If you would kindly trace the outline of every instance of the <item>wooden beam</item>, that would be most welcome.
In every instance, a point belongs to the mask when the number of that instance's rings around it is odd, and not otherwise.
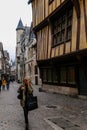
[[[80,36],[80,12],[81,14],[80,7],[79,0],[70,0],[74,3],[73,4],[75,7],[76,12],[77,16],[77,34],[76,47],[77,52],[79,49]]]
[[[84,12],[84,16],[85,26],[86,38],[86,42],[87,40],[87,22],[86,9],[86,4],[85,0],[83,0],[83,4]]]
[[[74,5],[76,10],[77,18],[80,18],[80,7],[79,0],[70,0],[72,1]]]

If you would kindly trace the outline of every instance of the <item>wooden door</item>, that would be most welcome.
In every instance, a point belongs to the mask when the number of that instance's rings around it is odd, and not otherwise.
[[[84,71],[81,67],[79,70],[79,77],[80,81],[79,79],[80,83],[79,82],[80,85],[80,95],[87,95],[87,79],[85,75]]]

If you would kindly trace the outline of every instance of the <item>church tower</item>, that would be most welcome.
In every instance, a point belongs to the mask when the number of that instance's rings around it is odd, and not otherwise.
[[[20,77],[21,73],[20,70],[21,72],[20,67],[20,61],[21,47],[21,38],[24,31],[24,27],[21,19],[20,19],[17,26],[16,31],[16,64],[17,78],[18,82],[21,82],[21,75]]]

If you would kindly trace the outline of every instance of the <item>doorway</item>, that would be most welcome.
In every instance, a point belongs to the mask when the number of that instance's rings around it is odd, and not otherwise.
[[[79,70],[79,78],[80,84],[79,82],[80,88],[80,95],[87,95],[87,79],[84,71],[81,67]]]

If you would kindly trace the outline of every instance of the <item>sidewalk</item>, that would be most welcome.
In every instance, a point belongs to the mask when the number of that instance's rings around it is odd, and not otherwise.
[[[17,98],[17,92],[18,84],[15,82],[10,84],[10,89],[8,90],[6,89],[1,91],[0,96],[0,130],[25,130],[25,127],[23,115],[23,111],[21,107],[20,108],[20,104]]]
[[[82,99],[76,98],[75,98],[68,96],[57,94],[48,93],[44,92],[38,92],[39,87],[37,86],[35,86],[35,92],[34,94],[38,96],[39,109],[33,111],[29,113],[30,125],[31,130],[87,130],[87,101]]]

